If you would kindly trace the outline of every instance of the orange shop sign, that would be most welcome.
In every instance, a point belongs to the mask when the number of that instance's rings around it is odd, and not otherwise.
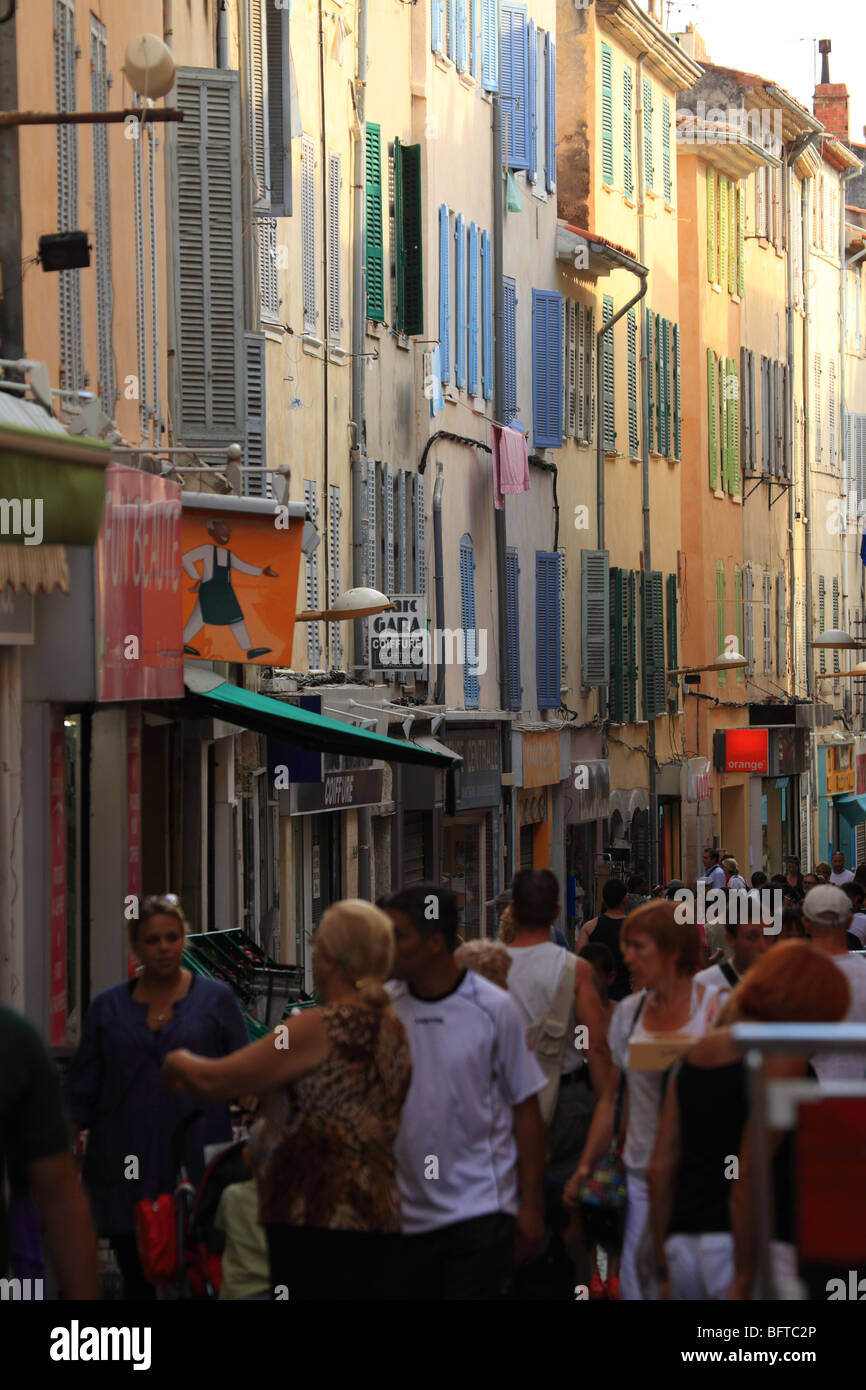
[[[281,507],[269,500],[184,493],[183,498],[182,556],[183,580],[183,654],[209,660],[291,666],[304,510],[301,503]]]
[[[560,780],[559,759],[559,734],[555,732],[527,732],[523,732],[523,787],[530,788],[558,784]]]
[[[723,731],[723,761],[721,770],[727,772],[768,773],[768,728],[743,728]]]

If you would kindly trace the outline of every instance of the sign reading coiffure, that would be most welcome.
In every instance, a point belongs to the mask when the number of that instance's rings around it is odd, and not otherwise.
[[[181,562],[181,491],[179,485],[136,469],[113,464],[107,468],[103,519],[95,549],[98,699],[104,701],[183,697]]]

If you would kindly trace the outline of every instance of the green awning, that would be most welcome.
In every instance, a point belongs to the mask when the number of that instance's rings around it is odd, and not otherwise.
[[[219,680],[212,673],[196,668],[186,668],[184,675],[188,693],[184,703],[185,710],[194,717],[218,718],[256,732],[311,750],[410,764],[447,771],[456,765],[453,755],[445,755],[410,741],[392,739],[310,711],[271,697],[248,691],[224,681],[206,687]]]
[[[71,436],[63,429],[33,428],[5,423],[0,418],[0,496],[5,504],[0,511],[0,538],[3,542],[23,544],[28,536],[37,536],[42,544],[94,545],[102,520],[106,481],[106,468],[111,458],[111,446],[100,441]],[[39,531],[35,530],[37,502],[40,506]]]
[[[849,795],[844,797],[836,799],[834,803],[840,813],[852,827],[866,821],[866,795]]]

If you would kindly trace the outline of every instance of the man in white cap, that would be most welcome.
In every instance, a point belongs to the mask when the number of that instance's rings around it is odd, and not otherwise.
[[[847,950],[846,936],[852,916],[851,902],[841,888],[828,884],[817,886],[808,892],[803,903],[803,915],[814,946],[833,958],[847,978],[851,994],[851,1002],[843,1023],[866,1023],[866,958]],[[810,1059],[812,1068],[819,1080],[862,1079],[866,1076],[866,1050],[860,1051],[818,1053]]]

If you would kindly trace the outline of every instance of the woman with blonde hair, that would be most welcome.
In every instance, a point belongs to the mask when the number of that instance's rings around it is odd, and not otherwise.
[[[285,1117],[272,1141],[260,1179],[260,1216],[267,1233],[274,1297],[297,1299],[384,1299],[387,1273],[401,1224],[393,1149],[411,1073],[408,1041],[384,987],[393,959],[393,929],[389,918],[371,903],[356,899],[337,902],[325,912],[314,937],[313,973],[323,1004],[281,1024],[273,1033],[227,1059],[214,1062],[183,1052],[169,1054],[163,1071],[166,1086],[209,1099],[250,1091],[265,1095],[283,1091],[287,1104]]]

